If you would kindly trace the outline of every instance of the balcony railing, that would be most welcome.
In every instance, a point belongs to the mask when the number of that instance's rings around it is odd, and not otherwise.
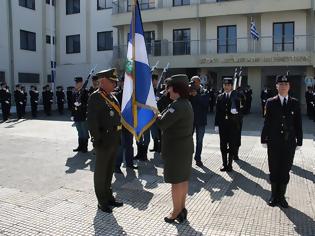
[[[143,10],[156,9],[161,8],[180,7],[178,6],[196,5],[200,4],[217,3],[231,1],[241,1],[239,0],[188,0],[190,1],[185,0],[181,1],[177,1],[176,4],[173,4],[173,0],[138,0],[141,9]],[[113,8],[112,10],[112,14],[116,14],[128,12],[131,10],[131,4],[132,0],[114,0],[112,4]]]
[[[167,56],[190,55],[224,54],[247,53],[265,53],[276,52],[274,53],[283,52],[309,52],[314,51],[314,43],[315,45],[314,37],[306,35],[295,35],[291,41],[279,45],[279,42],[275,43],[273,37],[261,37],[258,41],[251,38],[239,38],[225,41],[230,43],[228,44],[221,43],[221,41],[217,39],[211,39],[202,41],[198,40],[186,41],[176,41],[172,42],[165,40],[156,40],[146,44],[147,52],[149,56]],[[127,49],[127,45],[120,45],[118,46],[114,46],[114,56],[120,58],[126,57]]]

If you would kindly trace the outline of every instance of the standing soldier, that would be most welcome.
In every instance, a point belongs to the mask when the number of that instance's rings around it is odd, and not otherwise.
[[[156,152],[160,153],[161,151],[161,133],[156,123],[155,123],[151,126],[150,130],[153,141],[153,149],[150,149],[150,152]],[[152,83],[156,100],[158,100],[158,85],[159,77],[157,73],[153,72],[152,75]]]
[[[23,94],[22,92],[19,84],[18,84],[15,86],[16,88],[14,92],[14,95],[16,106],[17,119],[21,119],[23,116]]]
[[[29,92],[30,97],[31,109],[32,117],[35,118],[37,117],[37,110],[39,99],[39,92],[37,91],[37,87],[33,85],[32,84],[31,89]]]
[[[263,129],[261,135],[261,143],[265,145],[267,144],[268,152],[268,162],[270,175],[271,189],[271,197],[268,204],[273,207],[278,204],[284,208],[288,208],[288,204],[285,198],[286,189],[289,181],[289,173],[291,169],[296,149],[302,146],[303,137],[300,107],[298,100],[289,96],[290,84],[288,78],[285,76],[277,76],[276,85],[278,91],[278,95],[272,98],[268,99],[265,110],[265,120]]]
[[[26,111],[27,98],[27,94],[26,90],[24,86],[22,86],[21,89],[23,100],[22,115],[24,117],[25,117]]]
[[[73,86],[68,86],[67,89],[66,94],[67,100],[68,110],[71,111],[73,110],[74,106],[73,96],[74,88]]]
[[[60,115],[63,115],[64,111],[64,104],[65,96],[64,91],[62,86],[57,86],[56,97],[57,97],[57,101],[58,111]]]
[[[307,108],[307,117],[308,115],[309,119],[312,119],[313,117],[313,109],[312,105],[313,106],[312,102],[313,98],[313,91],[312,87],[308,86],[307,89],[306,93],[305,91],[305,96]]]
[[[213,113],[216,100],[215,91],[213,87],[212,86],[209,90],[209,109],[210,113]]]
[[[229,172],[232,171],[232,167],[233,157],[237,156],[237,150],[239,146],[240,119],[240,102],[238,97],[232,94],[232,88],[233,82],[232,78],[223,78],[223,86],[224,92],[218,96],[217,101],[216,107],[215,122],[215,131],[219,132],[220,140],[220,148],[222,156],[223,166],[219,171],[225,171]],[[234,103],[235,107],[232,107]]]
[[[251,111],[252,95],[252,90],[248,84],[244,92],[245,94],[245,99],[244,114],[249,114]]]
[[[261,95],[261,99],[262,113],[263,118],[265,114],[264,113],[265,105],[267,101],[268,98],[272,97],[271,90],[269,90],[266,86],[263,91],[262,89]]]
[[[120,106],[116,98],[111,94],[117,85],[118,79],[116,72],[116,69],[110,69],[108,70],[100,71],[95,75],[99,78],[100,86],[99,90],[90,96],[88,104],[88,116],[87,118],[89,130],[94,140],[93,140],[96,152],[96,159],[94,175],[94,186],[96,195],[98,202],[98,207],[102,212],[112,213],[110,206],[119,207],[124,204],[120,202],[117,202],[112,193],[111,183],[115,165],[115,159],[117,155],[121,137]]]
[[[49,85],[47,85],[43,87],[43,90],[42,95],[43,99],[44,111],[47,116],[50,116],[51,114],[51,107],[53,103],[53,94],[52,90],[51,90]]]
[[[89,90],[89,95],[90,95],[98,89],[99,87],[98,77],[97,76],[93,76],[92,79],[92,85]]]
[[[0,101],[2,110],[3,122],[7,121],[8,120],[10,115],[11,101],[11,95],[7,86],[6,83],[1,83],[0,94]]]
[[[72,151],[76,152],[81,151],[81,152],[86,153],[88,150],[88,144],[89,136],[87,124],[86,120],[87,118],[87,108],[88,96],[89,98],[88,92],[83,85],[83,81],[82,77],[77,77],[74,79],[75,83],[75,90],[73,94],[73,98],[74,104],[72,112],[72,118],[70,118],[74,121],[78,134],[78,147]]]

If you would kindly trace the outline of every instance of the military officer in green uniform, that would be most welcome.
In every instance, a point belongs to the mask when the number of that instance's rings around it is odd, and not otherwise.
[[[101,71],[96,74],[98,78],[100,87],[90,97],[88,103],[88,113],[87,118],[89,130],[94,141],[93,142],[96,153],[96,159],[94,177],[94,186],[96,195],[98,202],[98,208],[104,212],[111,213],[112,211],[111,207],[119,207],[124,204],[116,201],[112,193],[111,185],[113,173],[114,171],[115,161],[120,143],[121,132],[120,111],[120,105],[116,98],[111,94],[117,85],[118,79],[115,68]]]

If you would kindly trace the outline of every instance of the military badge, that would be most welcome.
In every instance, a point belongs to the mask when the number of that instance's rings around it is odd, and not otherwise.
[[[173,108],[169,108],[169,112],[172,113],[176,112],[175,111],[175,109]]]

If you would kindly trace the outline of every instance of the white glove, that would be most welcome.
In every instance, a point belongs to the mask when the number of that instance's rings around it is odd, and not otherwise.
[[[23,102],[19,102],[20,105],[23,105]]]
[[[237,110],[234,108],[232,110],[231,108],[231,113],[235,115],[236,114],[238,114]]]
[[[70,121],[74,121],[74,117],[72,115],[70,119],[72,120]]]
[[[53,103],[53,100],[50,100],[51,103]]]
[[[301,146],[296,146],[296,151],[300,150],[301,148]]]
[[[261,144],[263,148],[267,148],[267,144]]]
[[[33,101],[36,103],[38,103],[38,101]]]
[[[215,126],[214,130],[217,134],[219,131],[219,127],[217,126]]]
[[[9,104],[9,101],[5,101],[5,103]]]
[[[82,104],[78,102],[75,102],[74,105],[78,107],[79,106]]]

